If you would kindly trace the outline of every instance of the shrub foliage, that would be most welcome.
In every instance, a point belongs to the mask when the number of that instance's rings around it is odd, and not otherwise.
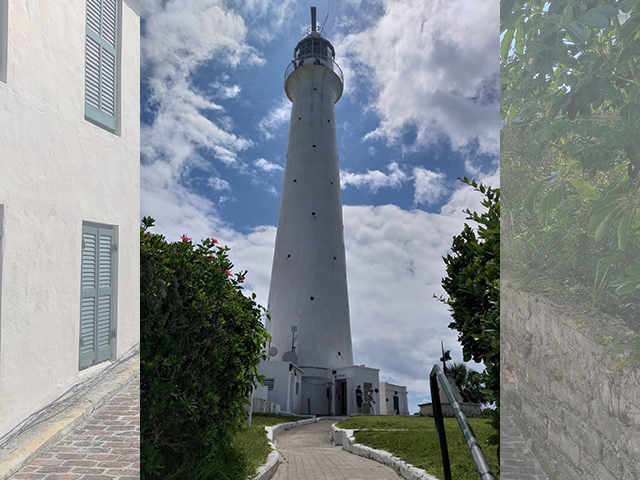
[[[639,333],[640,291],[640,100],[640,0],[602,0],[583,2],[572,0],[501,0],[501,169],[506,199],[506,224],[510,232],[505,266],[523,280],[543,291],[565,297],[578,305],[591,304],[599,311],[622,318],[631,327]]]
[[[449,327],[459,332],[459,340],[463,348],[464,361],[484,362],[486,369],[483,378],[487,394],[487,401],[495,403],[497,408],[494,414],[493,425],[499,432],[500,368],[500,189],[493,189],[469,180],[465,177],[462,181],[470,185],[483,194],[485,198],[482,203],[488,210],[481,214],[467,210],[467,219],[476,222],[478,226],[475,231],[467,223],[460,235],[453,237],[452,253],[443,258],[446,264],[447,277],[442,279],[442,286],[448,295],[447,299],[440,298],[449,306],[453,320]],[[500,440],[497,434],[490,439],[494,445]]]
[[[258,380],[258,366],[267,336],[261,321],[264,309],[241,292],[245,273],[233,274],[226,247],[219,247],[215,239],[206,239],[196,246],[185,235],[180,242],[168,243],[162,235],[149,232],[154,220],[146,217],[141,228],[141,373],[142,378],[141,445],[143,478],[179,478],[183,479],[246,478],[246,464],[235,448],[234,441],[240,420],[245,417],[243,407],[254,383]]]

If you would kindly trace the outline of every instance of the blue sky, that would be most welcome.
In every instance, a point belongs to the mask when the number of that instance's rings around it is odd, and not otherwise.
[[[176,241],[183,233],[195,239],[214,236],[231,247],[231,258],[239,269],[249,269],[245,287],[266,305],[291,107],[283,88],[284,72],[310,21],[310,6],[317,6],[319,25],[327,18],[323,33],[336,48],[336,60],[344,72],[345,89],[336,109],[351,318],[355,363],[380,368],[380,379],[407,385],[411,412],[428,399],[428,372],[439,357],[441,339],[457,361],[463,359],[456,332],[447,329],[450,319],[445,307],[431,297],[443,293],[439,281],[445,273],[441,257],[447,254],[453,236],[463,229],[465,208],[478,209],[479,197],[455,179],[465,175],[499,187],[499,76],[498,2],[470,0],[429,1],[369,0],[330,1],[252,0],[147,0],[142,7],[142,121],[141,214],[156,218],[157,231]]]

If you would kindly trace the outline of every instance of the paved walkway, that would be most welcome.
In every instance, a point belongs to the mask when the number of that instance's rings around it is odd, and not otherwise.
[[[139,452],[140,417],[139,386],[139,377],[113,397],[93,414],[84,425],[75,429],[11,477],[12,480],[134,480],[140,478],[140,456]]]
[[[542,469],[539,463],[527,445],[522,435],[509,415],[502,415],[501,421],[500,444],[500,476],[501,480],[548,480],[548,477]]]
[[[332,420],[324,420],[285,431],[276,438],[276,446],[282,457],[280,465],[272,480],[396,480],[400,478],[392,469],[377,462],[345,452],[340,446],[333,446],[330,435]]]

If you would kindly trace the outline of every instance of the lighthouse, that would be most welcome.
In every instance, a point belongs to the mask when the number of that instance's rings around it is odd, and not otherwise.
[[[357,386],[378,387],[378,370],[353,364],[337,143],[335,107],[343,92],[343,75],[335,59],[335,48],[322,34],[316,22],[316,9],[311,7],[311,25],[306,36],[294,47],[293,60],[285,70],[284,89],[292,105],[289,133],[268,303],[270,319],[265,322],[271,339],[268,349],[268,361],[262,363],[260,369],[269,390],[269,401],[279,404],[282,411],[309,414],[344,414],[357,412],[355,391]]]
[[[289,134],[268,304],[271,319],[267,327],[272,338],[271,345],[279,349],[275,359],[294,362],[301,367],[335,367],[353,364],[346,271],[334,104],[340,99],[343,89],[342,72],[334,60],[335,52],[331,43],[320,35],[315,20],[315,11],[313,7],[311,32],[295,46],[293,60],[285,72],[285,91],[292,104]]]

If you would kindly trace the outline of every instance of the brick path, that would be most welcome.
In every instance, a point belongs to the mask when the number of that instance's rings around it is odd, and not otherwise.
[[[126,387],[95,412],[91,416],[85,424],[75,429],[10,478],[15,480],[139,480],[140,468],[139,440],[140,426],[139,377]]]
[[[522,435],[509,415],[505,413],[501,416],[500,449],[500,476],[501,480],[548,480],[548,477],[543,470],[526,443]]]
[[[324,420],[319,422],[291,429],[284,432],[276,438],[276,446],[282,457],[280,465],[272,480],[397,480],[401,478],[392,469],[377,462],[351,454],[332,444],[330,436],[331,421]]]

